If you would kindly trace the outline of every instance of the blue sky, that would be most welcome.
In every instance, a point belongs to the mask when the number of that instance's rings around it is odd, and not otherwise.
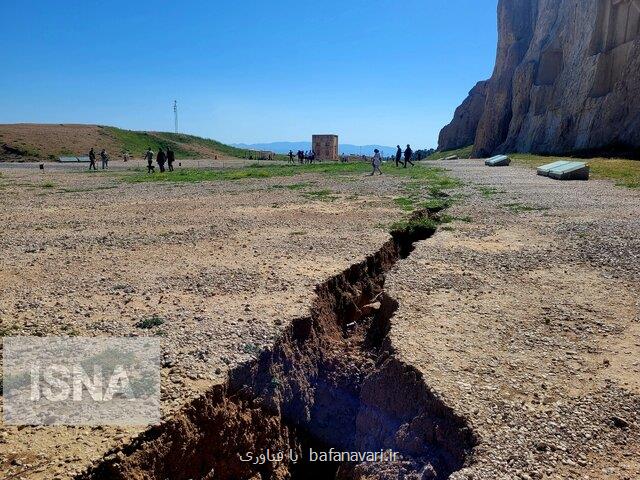
[[[451,120],[453,112],[476,81],[490,77],[495,58],[497,0],[388,0],[158,1],[54,1],[5,0],[2,8],[4,21],[0,33],[2,56],[0,79],[0,123],[96,123],[132,129],[172,131],[173,127],[172,101],[178,99],[181,131],[232,142],[306,141],[314,133],[336,133],[344,143],[435,146],[439,129]]]

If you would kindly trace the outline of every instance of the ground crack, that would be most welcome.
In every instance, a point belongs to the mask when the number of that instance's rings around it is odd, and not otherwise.
[[[343,479],[416,479],[445,478],[465,465],[476,440],[467,423],[430,390],[420,371],[398,359],[388,336],[398,303],[384,292],[385,275],[397,261],[408,256],[417,242],[432,236],[434,227],[399,229],[377,252],[316,287],[316,296],[309,316],[294,319],[271,349],[265,350],[255,359],[232,370],[227,381],[187,404],[178,414],[160,425],[151,428],[117,451],[113,451],[78,477],[85,479]],[[332,448],[341,452],[371,452],[392,451],[398,454],[393,461],[365,461],[312,462],[308,451],[325,452]],[[242,461],[248,452],[256,455],[265,452],[289,452],[282,460],[257,464]],[[430,212],[418,212],[415,217],[428,217]],[[300,460],[292,463],[290,453]]]

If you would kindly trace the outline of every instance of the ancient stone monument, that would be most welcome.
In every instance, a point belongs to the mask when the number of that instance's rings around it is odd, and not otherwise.
[[[312,135],[312,148],[315,153],[317,159],[322,160],[339,160],[338,149],[338,136],[330,134],[324,134],[320,135]]]
[[[574,152],[595,153],[600,151],[638,156],[640,145],[640,0],[500,0],[498,7],[499,40],[495,69],[489,81],[478,83],[455,113],[453,121],[441,131],[439,141],[440,150],[448,150],[474,144],[474,155],[484,157],[499,153],[522,152],[558,154]]]

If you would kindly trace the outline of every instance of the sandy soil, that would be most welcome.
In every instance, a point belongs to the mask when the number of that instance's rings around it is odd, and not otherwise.
[[[640,477],[640,281],[640,193],[599,181],[563,183],[536,176],[532,170],[523,168],[486,168],[476,160],[446,162],[452,174],[466,181],[465,198],[451,210],[457,215],[470,217],[470,223],[458,223],[453,231],[442,230],[421,245],[388,276],[387,291],[400,302],[391,337],[404,360],[420,368],[428,384],[458,412],[465,416],[480,441],[469,468],[455,474],[455,478],[610,478],[631,479]]]

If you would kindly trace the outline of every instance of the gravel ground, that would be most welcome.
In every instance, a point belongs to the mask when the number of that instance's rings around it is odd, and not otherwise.
[[[521,167],[489,168],[472,159],[444,163],[453,175],[465,181],[462,197],[451,213],[469,222],[456,222],[451,229],[441,229],[433,238],[418,245],[417,250],[388,276],[387,289],[400,303],[391,336],[402,358],[421,369],[429,386],[467,420],[480,441],[468,467],[452,476],[459,479],[532,478],[640,478],[640,196],[640,192],[616,187],[606,181],[560,182],[536,176],[534,171]]]
[[[271,344],[280,330],[294,318],[307,313],[314,294],[314,286],[378,249],[389,237],[381,224],[393,221],[403,214],[391,200],[401,189],[401,179],[387,175],[382,177],[298,175],[294,177],[230,182],[126,184],[108,173],[86,174],[74,166],[58,166],[41,173],[34,164],[1,168],[2,251],[4,256],[0,273],[0,327],[3,335],[153,335],[161,337],[163,354],[162,383],[163,414],[167,415],[213,384],[221,382],[227,371]],[[65,478],[90,461],[101,457],[108,448],[136,433],[136,429],[51,427],[22,428],[0,427],[0,471],[23,478]],[[139,321],[155,317],[164,323],[148,330],[137,327]],[[330,189],[331,195],[308,195]]]
[[[468,422],[480,441],[467,468],[453,475],[457,478],[640,478],[640,330],[638,278],[640,274],[640,194],[600,181],[564,183],[542,178],[525,168],[487,168],[472,160],[441,163],[466,183],[450,213],[456,220],[422,243],[387,276],[387,291],[401,303],[390,336],[401,358],[421,370],[429,387]],[[402,193],[402,180],[389,176],[371,178],[304,175],[286,178],[193,184],[124,184],[111,174],[86,175],[77,166],[51,168],[42,173],[30,165],[0,169],[3,263],[0,272],[0,326],[6,335],[158,335],[163,345],[162,393],[165,416],[224,377],[225,372],[269,345],[291,318],[307,313],[315,285],[379,248],[388,237],[381,225],[402,215],[391,199]],[[0,470],[9,478],[66,478],[137,432],[133,429],[53,427],[18,428],[2,426],[0,430]],[[135,324],[156,315],[163,324],[146,331]],[[333,192],[330,198],[307,195],[327,189]]]

